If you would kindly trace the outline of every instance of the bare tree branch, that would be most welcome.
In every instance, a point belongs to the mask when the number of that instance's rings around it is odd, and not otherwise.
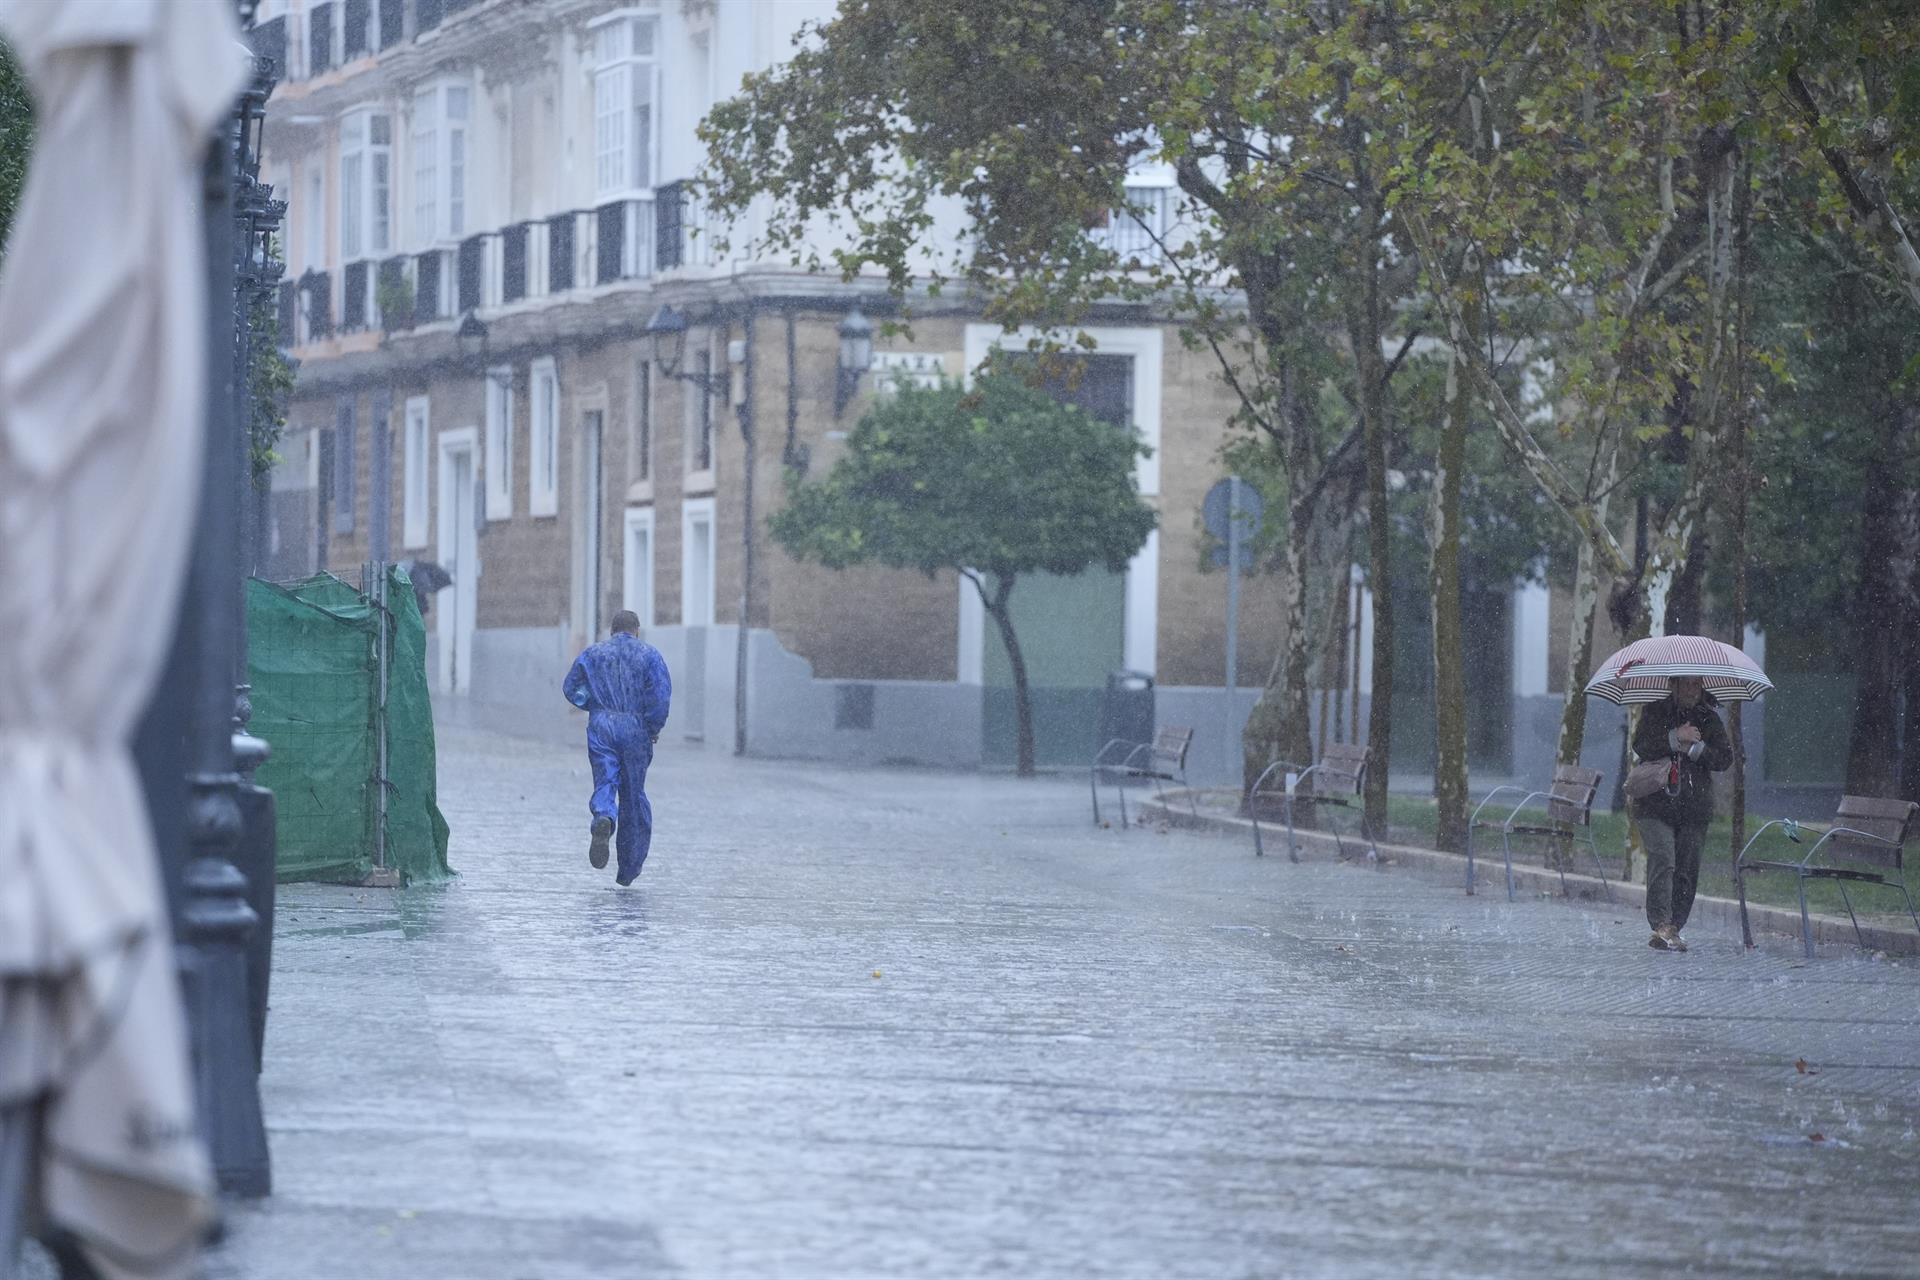
[[[1920,306],[1920,256],[1897,213],[1878,184],[1870,186],[1855,171],[1850,161],[1837,147],[1815,143],[1834,174],[1853,214],[1869,237],[1891,255],[1903,278],[1904,287],[1916,306]],[[1786,71],[1785,79],[1793,99],[1800,108],[1810,126],[1817,132],[1823,122],[1820,110],[1798,67]]]

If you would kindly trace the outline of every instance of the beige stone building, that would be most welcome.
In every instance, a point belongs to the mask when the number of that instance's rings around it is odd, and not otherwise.
[[[788,559],[764,532],[789,479],[823,476],[862,410],[901,378],[967,377],[994,345],[1025,346],[962,304],[915,304],[911,339],[876,337],[867,357],[841,331],[894,313],[880,281],[841,282],[726,250],[684,185],[700,159],[693,128],[723,87],[782,56],[801,21],[831,12],[815,0],[753,0],[625,5],[599,0],[267,1],[260,44],[289,68],[268,110],[266,176],[291,197],[279,322],[300,370],[273,501],[273,573],[352,572],[369,558],[434,560],[454,575],[430,616],[437,689],[489,708],[550,705],[569,659],[623,607],[635,610],[676,671],[675,734],[754,752],[969,765],[1011,759],[1011,692],[1006,660],[969,586],[949,575],[826,571]],[[1125,667],[1155,676],[1160,721],[1212,725],[1195,745],[1196,765],[1224,768],[1249,691],[1230,709],[1223,686],[1226,575],[1205,568],[1200,499],[1224,473],[1219,454],[1232,404],[1208,357],[1187,351],[1162,318],[1119,308],[1090,322],[1098,346],[1077,393],[1093,412],[1136,426],[1153,450],[1138,475],[1161,526],[1125,574],[1023,584],[1015,598],[1042,714],[1042,757],[1063,764],[1092,754],[1106,673]],[[1244,589],[1238,684],[1258,686],[1275,651],[1279,583],[1255,574]],[[655,342],[646,326],[664,305],[687,320],[683,343]],[[1173,201],[1168,179],[1144,175],[1135,197],[1162,210]]]

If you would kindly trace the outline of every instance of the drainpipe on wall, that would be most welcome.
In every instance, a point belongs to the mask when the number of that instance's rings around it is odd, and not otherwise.
[[[750,303],[743,321],[743,338],[738,360],[733,360],[734,352],[729,350],[729,362],[741,366],[743,387],[735,408],[744,448],[743,485],[743,568],[737,618],[734,755],[741,756],[747,751],[748,676],[750,627],[750,604],[755,565],[755,481],[756,469],[754,407],[754,371],[755,305]]]
[[[788,305],[785,309],[786,380],[787,400],[786,440],[783,452],[784,467],[806,472],[808,464],[807,450],[798,441],[798,415],[797,345],[795,307]]]

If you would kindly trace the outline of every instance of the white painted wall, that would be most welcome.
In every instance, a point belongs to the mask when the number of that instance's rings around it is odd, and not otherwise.
[[[1545,696],[1549,690],[1550,591],[1545,583],[1529,581],[1521,584],[1515,590],[1514,609],[1512,677],[1514,694],[1521,697]]]

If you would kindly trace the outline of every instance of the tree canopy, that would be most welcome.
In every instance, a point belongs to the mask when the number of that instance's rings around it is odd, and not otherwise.
[[[932,574],[952,570],[972,582],[999,629],[1015,675],[1021,774],[1033,772],[1033,728],[1025,670],[1007,606],[1020,576],[1040,572],[1070,576],[1097,565],[1119,573],[1147,541],[1157,517],[1139,494],[1134,466],[1148,451],[1136,434],[1066,405],[1011,372],[983,376],[970,388],[952,383],[933,388],[900,387],[870,408],[847,438],[846,452],[819,483],[806,483],[790,473],[786,506],[769,521],[774,538],[793,555],[839,569],[868,563]]]
[[[869,411],[849,435],[846,452],[820,483],[792,483],[786,507],[772,518],[773,534],[790,552],[836,569],[871,562],[931,574],[944,570],[1009,580],[1030,572],[1072,575],[1097,564],[1121,572],[1155,527],[1155,515],[1139,496],[1133,464],[1148,451],[1137,436],[1057,401],[1013,374],[982,377],[973,387],[899,388]]]
[[[755,210],[759,248],[848,273],[879,269],[903,295],[963,281],[990,318],[1045,328],[1062,344],[1096,307],[1141,303],[1177,323],[1238,399],[1226,454],[1287,502],[1277,533],[1289,561],[1288,642],[1248,731],[1248,758],[1305,749],[1306,546],[1364,511],[1375,588],[1392,576],[1394,512],[1433,475],[1427,528],[1437,597],[1459,592],[1455,537],[1476,539],[1509,563],[1547,510],[1579,549],[1566,687],[1584,685],[1599,606],[1627,633],[1701,624],[1702,580],[1718,583],[1721,613],[1749,620],[1727,565],[1764,555],[1783,565],[1844,544],[1853,563],[1823,599],[1880,597],[1879,615],[1920,636],[1920,576],[1882,562],[1914,500],[1907,471],[1871,470],[1912,410],[1920,267],[1910,226],[1920,211],[1920,29],[1901,0],[1685,0],[1669,5],[1518,0],[968,0],[844,0],[835,18],[804,31],[789,62],[749,78],[706,122],[708,195],[722,216]],[[1894,476],[1897,488],[1797,540],[1787,489],[1837,494]],[[1751,607],[1762,624],[1814,615],[1762,574]],[[1441,406],[1407,383],[1444,364],[1468,391]],[[1523,476],[1531,513],[1511,525],[1471,509],[1516,500]],[[1585,702],[1572,695],[1561,756],[1579,754]],[[1787,476],[1788,458],[1826,443],[1819,465]],[[1391,675],[1375,665],[1375,712],[1391,701]],[[1388,470],[1415,483],[1389,502]]]

